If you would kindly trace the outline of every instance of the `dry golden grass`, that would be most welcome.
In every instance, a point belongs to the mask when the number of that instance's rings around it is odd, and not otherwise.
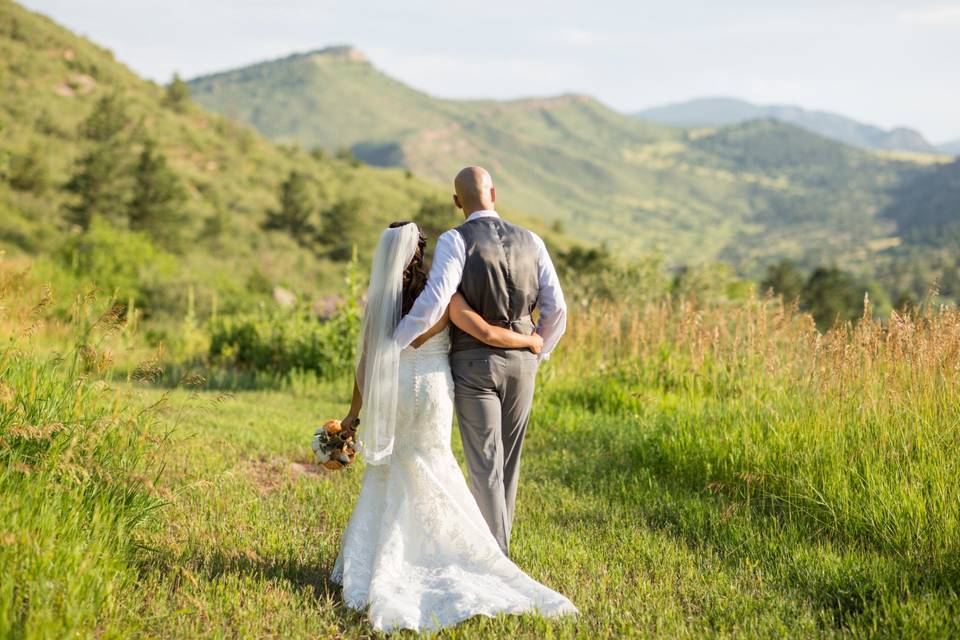
[[[776,298],[753,298],[741,304],[720,304],[704,307],[685,301],[667,301],[643,305],[639,308],[616,304],[599,304],[572,314],[563,354],[557,366],[564,370],[583,370],[656,360],[667,350],[674,356],[682,354],[694,372],[705,366],[733,369],[748,365],[752,372],[764,374],[757,382],[767,382],[774,378],[788,384],[814,388],[824,393],[845,394],[873,385],[885,388],[887,393],[900,393],[924,385],[955,382],[960,374],[960,309],[926,306],[918,311],[895,313],[882,321],[872,317],[868,304],[865,316],[856,323],[843,322],[825,333],[818,331],[812,318]]]

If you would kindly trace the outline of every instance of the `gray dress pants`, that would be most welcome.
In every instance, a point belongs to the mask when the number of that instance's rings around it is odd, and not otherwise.
[[[452,374],[455,385],[455,405],[468,471],[470,488],[489,527],[504,553],[508,553],[519,475],[521,448],[532,405],[538,361],[537,356],[526,350],[508,350],[488,348],[477,348],[452,353],[450,357]]]

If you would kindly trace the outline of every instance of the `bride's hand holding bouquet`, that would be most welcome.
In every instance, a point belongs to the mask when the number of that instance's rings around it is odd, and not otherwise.
[[[325,468],[332,471],[341,469],[353,463],[356,455],[356,447],[354,438],[356,426],[360,421],[355,417],[349,416],[342,421],[329,420],[316,430],[311,445],[318,463]]]

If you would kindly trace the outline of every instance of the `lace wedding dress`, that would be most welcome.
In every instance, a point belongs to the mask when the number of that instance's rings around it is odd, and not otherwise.
[[[530,578],[502,553],[485,522],[453,454],[450,443],[453,409],[453,384],[448,360],[449,342],[448,331],[442,331],[416,350],[409,346],[400,355],[399,409],[394,450],[389,464],[367,466],[357,504],[341,540],[341,548],[331,578],[342,586],[345,604],[360,611],[369,606],[368,616],[375,630],[389,631],[401,628],[425,631],[451,626],[472,616],[530,612],[551,616],[578,612],[568,599]]]

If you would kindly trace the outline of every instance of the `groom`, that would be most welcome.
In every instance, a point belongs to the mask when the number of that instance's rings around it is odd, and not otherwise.
[[[519,476],[520,453],[532,403],[538,361],[547,358],[566,328],[566,307],[556,272],[542,240],[530,231],[502,220],[494,209],[496,194],[490,174],[482,167],[467,167],[456,175],[454,203],[463,212],[467,222],[439,236],[427,285],[397,328],[396,337],[402,349],[440,320],[454,294],[459,290],[470,305],[489,323],[531,335],[535,329],[543,337],[544,345],[539,357],[527,350],[511,350],[486,346],[456,327],[452,327],[451,367],[455,385],[455,403],[468,469],[471,490],[490,529],[505,554],[508,550]],[[535,327],[530,313],[539,306],[539,321]]]

